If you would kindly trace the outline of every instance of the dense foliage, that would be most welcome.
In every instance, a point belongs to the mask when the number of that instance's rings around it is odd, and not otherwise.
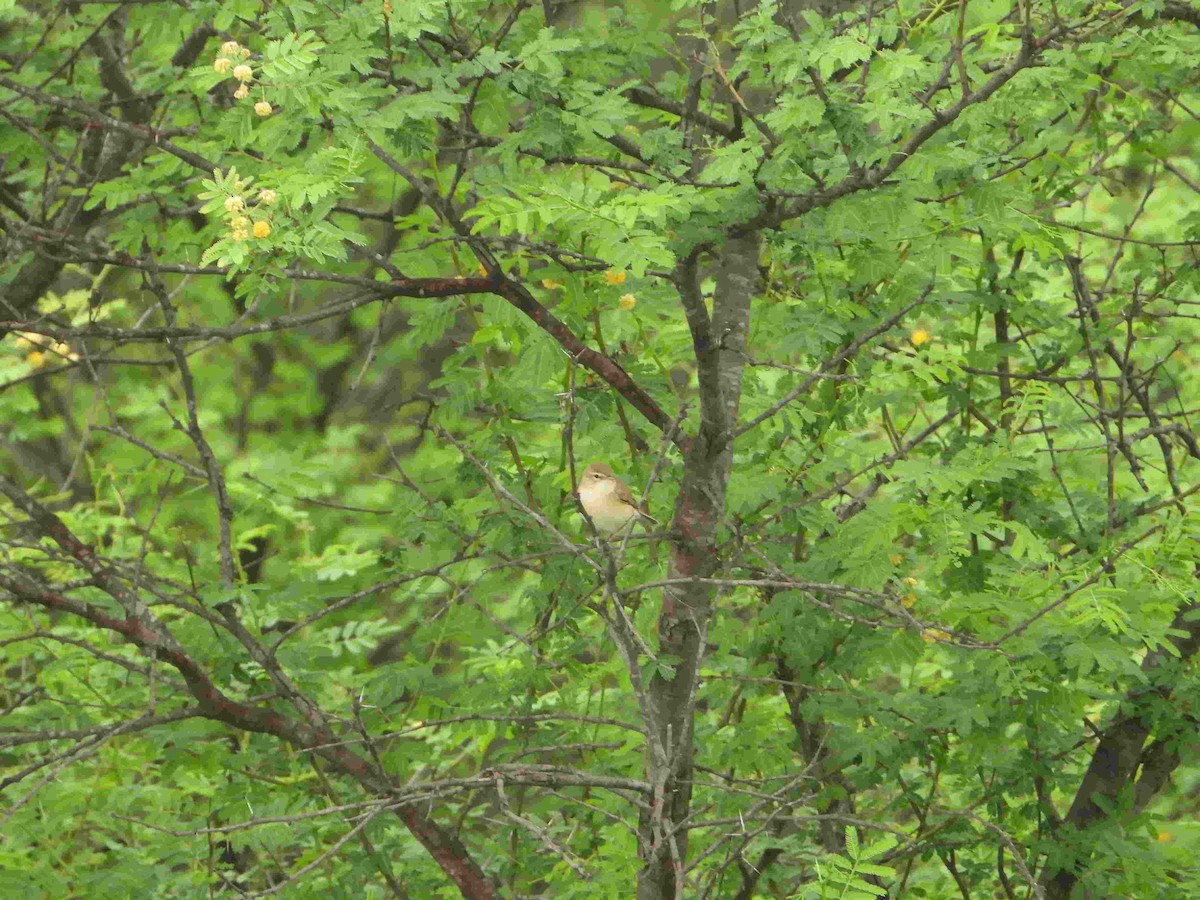
[[[1200,895],[1197,548],[1200,272],[1200,9],[1186,1],[601,2],[136,0],[105,2],[0,1],[0,469],[0,897],[25,897],[901,898],[1193,898]],[[663,524],[605,541],[580,513],[573,489],[593,460],[610,461]]]

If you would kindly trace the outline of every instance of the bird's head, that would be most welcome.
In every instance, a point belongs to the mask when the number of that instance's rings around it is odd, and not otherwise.
[[[607,464],[601,463],[592,463],[584,470],[581,481],[582,486],[599,486],[610,480],[614,479],[614,474],[612,469]]]

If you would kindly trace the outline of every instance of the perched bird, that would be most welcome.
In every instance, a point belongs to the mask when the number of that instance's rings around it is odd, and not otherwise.
[[[585,470],[579,484],[578,493],[581,504],[599,532],[606,535],[614,534],[638,519],[655,525],[658,521],[639,509],[629,487],[614,475],[613,470],[605,463],[592,463]]]

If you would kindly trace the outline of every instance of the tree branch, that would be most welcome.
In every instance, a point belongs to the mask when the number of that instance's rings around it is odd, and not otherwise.
[[[30,585],[0,573],[0,587],[25,602],[79,618],[94,626],[120,635],[130,642],[176,669],[182,676],[202,716],[242,730],[272,735],[298,748],[314,752],[375,795],[387,796],[397,790],[387,775],[375,765],[343,747],[328,730],[311,726],[271,709],[239,702],[226,695],[202,668],[177,642],[168,629],[145,609],[107,566],[53,514],[6,477],[0,475],[0,491],[31,518],[39,533],[50,538],[94,577],[95,583],[127,608],[144,612],[119,618],[91,603],[72,599],[43,586]],[[468,900],[492,900],[499,894],[458,838],[412,806],[397,808],[396,813]]]

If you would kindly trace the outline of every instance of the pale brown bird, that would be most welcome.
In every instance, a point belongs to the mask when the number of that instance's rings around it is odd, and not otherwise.
[[[640,510],[629,486],[615,476],[611,467],[604,463],[591,463],[585,470],[579,483],[578,494],[583,507],[599,532],[608,535],[618,532],[638,519],[656,525],[657,520]]]

